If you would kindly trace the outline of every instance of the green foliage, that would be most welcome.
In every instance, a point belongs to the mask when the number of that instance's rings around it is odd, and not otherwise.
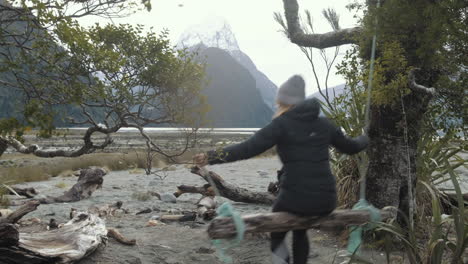
[[[365,65],[369,58],[372,35],[377,34],[377,60],[379,64],[390,62],[390,65],[383,65],[383,70],[374,77],[381,80],[376,86],[375,103],[389,104],[390,100],[399,97],[398,88],[403,95],[408,94],[406,76],[409,69],[416,68],[421,69],[417,77],[417,82],[428,87],[435,87],[438,93],[430,104],[426,115],[431,117],[426,123],[438,130],[448,131],[456,128],[458,136],[466,134],[466,120],[468,105],[467,100],[463,100],[468,94],[466,88],[468,84],[467,59],[467,45],[466,25],[468,21],[466,14],[466,1],[460,0],[446,0],[438,1],[420,0],[415,1],[391,0],[385,1],[379,9],[375,7],[376,0],[365,5],[354,3],[349,7],[364,15],[360,17],[363,27],[363,34],[359,36],[360,57]]]
[[[53,6],[47,5],[41,0],[30,1],[16,3],[19,9],[26,8],[33,11],[34,17],[2,24],[0,29],[7,33],[15,32],[15,38],[7,34],[0,36],[7,43],[16,43],[20,41],[23,45],[3,45],[0,49],[5,50],[0,56],[0,90],[6,90],[6,99],[18,101],[15,110],[5,116],[0,116],[0,133],[4,135],[13,133],[20,139],[25,129],[37,129],[37,136],[47,137],[53,135],[56,124],[67,125],[71,124],[98,127],[98,123],[103,123],[105,127],[115,131],[120,127],[137,126],[152,126],[164,124],[173,124],[178,126],[197,127],[204,123],[204,115],[207,111],[206,99],[199,94],[205,80],[205,66],[194,59],[195,55],[182,50],[175,50],[169,42],[167,30],[157,34],[151,30],[147,31],[141,26],[119,25],[94,26],[89,28],[82,28],[75,19],[79,17],[91,15],[101,15],[107,17],[128,15],[136,6],[137,2],[124,0],[112,0],[82,3],[86,7],[80,10],[81,3],[73,3],[77,11],[70,13],[70,1],[57,1]],[[149,1],[141,1],[145,8],[151,8]],[[5,106],[11,108],[12,104]]]
[[[405,95],[409,93],[409,89],[407,87],[408,80],[407,76],[409,70],[407,61],[403,54],[404,50],[400,46],[398,42],[386,42],[381,49],[381,56],[375,61],[375,70],[373,79],[372,96],[372,103],[378,105],[390,105],[400,99],[400,95]],[[366,71],[366,76],[362,79],[367,80],[368,78],[368,71]],[[364,68],[369,69],[367,63]]]
[[[344,130],[347,135],[355,137],[362,134],[365,126],[365,112],[367,100],[366,95],[366,91],[362,84],[362,75],[355,72],[362,72],[358,55],[358,50],[355,48],[347,52],[342,62],[337,67],[337,72],[345,77],[347,81],[343,93],[337,96],[331,101],[327,99],[327,102],[322,104],[322,112]],[[364,152],[351,156],[334,151],[331,157],[332,169],[337,179],[338,191],[338,200],[340,207],[347,208],[352,208],[354,204],[358,201],[359,185],[359,181],[365,170],[368,159],[367,154]]]
[[[463,150],[466,143],[453,141],[454,138],[453,133],[438,137],[428,133],[424,133],[421,138],[418,145],[418,157],[416,166],[417,172],[417,178],[421,181],[429,183],[433,185],[438,185],[451,180],[449,176],[449,171],[454,170],[462,166],[466,166],[466,160],[464,160],[460,154]]]
[[[449,218],[442,218],[442,212],[440,202],[441,198],[433,188],[433,186],[427,183],[422,183],[431,196],[432,219],[428,231],[429,239],[425,240],[419,240],[417,232],[408,225],[406,228],[401,228],[397,223],[380,223],[378,230],[389,234],[398,240],[405,249],[410,263],[415,264],[425,263],[430,264],[448,263],[459,264],[463,263],[463,255],[466,251],[468,247],[468,220],[460,187],[454,170],[448,170],[451,176],[451,180],[455,188],[457,196],[458,206],[452,208],[454,214]]]
[[[79,59],[89,62],[94,57],[100,56],[103,62],[98,66],[105,70],[114,67],[114,73],[119,64],[123,66],[122,61],[122,56],[105,48],[92,50],[94,38],[89,38],[91,34],[102,30],[98,28],[93,32],[81,28],[75,19],[95,15],[109,18],[126,16],[134,12],[139,5],[149,10],[152,4],[148,1],[117,0],[73,2],[67,1],[55,1],[53,5],[41,0],[24,1],[6,0],[1,5],[14,7],[11,12],[9,8],[2,8],[2,22],[0,28],[0,41],[2,45],[0,49],[0,93],[4,93],[0,98],[5,103],[1,108],[3,113],[0,117],[0,132],[4,135],[14,133],[21,134],[21,126],[38,129],[38,136],[50,136],[57,123],[67,123],[60,120],[70,113],[74,119],[84,116],[81,106],[89,100],[105,100],[103,91],[99,92],[97,79],[95,73],[89,67],[85,67]],[[103,110],[85,109],[97,119],[104,117]],[[167,35],[160,37],[162,43],[167,42]],[[114,29],[113,38],[117,38],[119,32]],[[141,41],[141,38],[134,38],[134,41]],[[131,31],[127,28],[120,32]],[[159,45],[153,49],[162,49]],[[137,33],[142,34],[141,28]],[[150,40],[145,43],[150,45]],[[10,123],[15,119],[15,124]],[[142,47],[136,44],[136,48]],[[107,60],[102,59],[107,56]]]

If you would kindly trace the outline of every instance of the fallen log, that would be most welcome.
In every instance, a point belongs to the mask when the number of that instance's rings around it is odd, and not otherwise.
[[[178,198],[181,195],[185,193],[196,193],[201,194],[204,196],[215,196],[215,193],[213,189],[210,185],[211,184],[206,184],[202,187],[192,186],[187,185],[183,185],[177,186],[177,190],[174,194],[174,196]]]
[[[200,176],[209,183],[215,185],[219,193],[219,195],[229,199],[236,202],[253,203],[272,205],[276,197],[274,195],[268,192],[253,192],[247,189],[239,187],[235,185],[225,181],[221,176],[211,171],[196,166],[191,168],[191,172]]]
[[[245,233],[281,232],[299,229],[308,229],[312,228],[319,229],[335,229],[351,226],[361,225],[370,222],[370,213],[366,210],[336,210],[330,214],[325,216],[317,216],[303,217],[284,212],[256,214],[243,216],[242,218],[245,224]],[[232,238],[236,236],[236,229],[232,219],[227,217],[213,219],[207,229],[209,237],[213,239]],[[396,209],[389,207],[385,207],[381,212],[382,222],[396,217]]]
[[[13,190],[9,190],[9,194],[14,195],[19,194],[17,195],[24,196],[27,198],[32,198],[39,193],[33,188],[32,187],[26,188],[14,187],[14,186],[10,188]]]
[[[136,240],[134,239],[129,239],[123,236],[117,229],[113,228],[108,228],[107,231],[107,236],[113,238],[120,243],[126,245],[134,245],[136,244]]]
[[[17,222],[25,215],[32,211],[36,210],[40,203],[37,201],[33,200],[27,202],[10,214],[3,218],[0,218],[0,223],[9,223],[13,224]]]
[[[162,215],[159,219],[160,221],[165,222],[177,221],[180,222],[192,221],[196,220],[196,213],[192,212],[189,212],[187,213],[175,215]]]
[[[105,170],[101,168],[91,168],[80,170],[80,174],[77,183],[75,184],[67,191],[62,195],[57,197],[53,197],[49,196],[45,198],[39,199],[40,203],[44,204],[57,203],[76,202],[90,197],[93,193],[93,192],[102,187],[103,182],[103,178],[106,174]]]
[[[79,213],[71,220],[58,229],[34,233],[19,233],[19,242],[17,246],[11,247],[0,247],[0,263],[70,263],[75,262],[90,254],[107,239],[107,230],[104,221],[95,215],[81,212]]]

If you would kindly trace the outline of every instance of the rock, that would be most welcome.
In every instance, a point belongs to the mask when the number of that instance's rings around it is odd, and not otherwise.
[[[262,177],[267,177],[268,176],[268,172],[260,170],[256,172]]]
[[[159,220],[161,217],[158,215],[155,215],[151,216],[150,220]]]
[[[55,219],[51,218],[47,227],[47,230],[51,230],[56,229],[58,228],[58,224]]]
[[[170,193],[162,193],[161,196],[161,201],[168,203],[176,203],[177,201],[176,196],[175,198],[174,194]]]
[[[148,184],[148,186],[156,186],[160,185],[160,182],[154,181],[150,181]]]
[[[149,220],[146,225],[147,227],[154,226],[165,225],[165,224],[157,220]]]
[[[210,248],[202,247],[198,248],[196,251],[196,253],[201,254],[211,254],[215,252],[215,250]]]
[[[195,221],[197,216],[197,214],[193,212],[185,214],[184,215],[184,216],[178,220],[181,222],[190,221]]]

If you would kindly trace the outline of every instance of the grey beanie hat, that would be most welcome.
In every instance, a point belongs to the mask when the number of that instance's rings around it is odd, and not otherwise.
[[[305,100],[305,82],[303,78],[299,75],[294,75],[289,78],[286,82],[281,85],[278,91],[277,98],[277,102],[284,104],[291,105],[295,105]]]

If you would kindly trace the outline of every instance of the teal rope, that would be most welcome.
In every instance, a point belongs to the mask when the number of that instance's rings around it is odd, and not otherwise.
[[[360,199],[356,205],[354,205],[353,210],[368,210],[370,214],[370,223],[363,226],[355,226],[351,227],[352,231],[351,230],[350,238],[348,244],[347,251],[352,254],[358,253],[360,246],[362,242],[362,234],[363,230],[367,230],[375,228],[375,223],[381,221],[381,217],[380,210],[376,208],[370,204],[364,199]]]
[[[351,229],[352,230],[350,236],[347,249],[348,253],[353,254],[359,253],[359,249],[362,242],[362,234],[363,230],[371,229],[375,227],[375,223],[381,221],[381,217],[380,210],[374,207],[366,201],[365,197],[366,187],[366,172],[363,167],[365,166],[360,166],[359,170],[361,175],[360,192],[360,199],[357,204],[353,205],[353,210],[368,210],[370,214],[371,222],[363,226],[352,226]],[[373,36],[370,62],[370,66],[368,82],[367,97],[366,107],[365,114],[365,121],[366,129],[369,125],[370,119],[369,114],[370,116],[371,92],[373,79],[375,58],[376,42],[376,32]],[[381,7],[380,6],[380,0],[378,0],[377,4],[377,8]],[[377,18],[375,23],[377,26]]]
[[[212,240],[213,245],[216,247],[219,257],[223,262],[228,263],[232,263],[232,257],[226,254],[226,250],[230,249],[240,244],[243,239],[245,231],[245,224],[242,218],[239,213],[235,211],[231,204],[228,202],[224,202],[217,210],[218,217],[232,217],[236,230],[236,237],[233,239],[228,241],[219,239]]]

